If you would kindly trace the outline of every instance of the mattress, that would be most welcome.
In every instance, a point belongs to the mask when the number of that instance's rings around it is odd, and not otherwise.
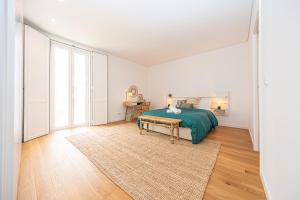
[[[187,128],[179,127],[179,138],[180,138],[188,140],[192,141],[191,130],[190,128]],[[149,126],[149,130],[161,133],[168,135],[170,135],[170,129],[165,127],[153,125],[154,124],[150,124]],[[176,130],[174,130],[174,136],[176,136]]]

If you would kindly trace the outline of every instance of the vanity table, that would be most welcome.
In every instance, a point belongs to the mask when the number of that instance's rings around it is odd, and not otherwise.
[[[134,120],[144,112],[147,111],[149,111],[150,106],[150,102],[139,102],[125,101],[124,100],[123,105],[126,109],[125,114],[125,120],[128,121],[132,121]]]

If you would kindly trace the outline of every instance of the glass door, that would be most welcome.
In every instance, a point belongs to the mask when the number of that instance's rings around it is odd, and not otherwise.
[[[51,129],[57,129],[66,128],[70,126],[70,112],[71,108],[70,99],[70,90],[71,86],[70,83],[71,61],[71,51],[67,47],[60,45],[53,45],[52,48],[51,59],[52,63],[51,68],[51,95],[50,93],[51,99],[51,105],[50,103],[51,111]]]
[[[89,118],[90,86],[89,78],[90,76],[90,53],[79,49],[55,43],[52,43],[51,60],[51,103],[50,107],[51,113],[51,129],[54,130],[79,126],[84,125],[88,125],[90,120]]]
[[[86,125],[89,123],[89,84],[89,69],[90,63],[89,54],[86,52],[77,50],[73,50],[73,105],[73,111],[72,115],[73,121],[73,126]]]

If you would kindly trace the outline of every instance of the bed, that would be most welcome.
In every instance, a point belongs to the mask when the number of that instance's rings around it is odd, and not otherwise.
[[[193,144],[197,144],[203,139],[204,139],[207,134],[218,125],[218,121],[214,114],[210,111],[205,109],[200,109],[196,108],[190,109],[182,109],[180,114],[171,113],[167,113],[167,108],[163,109],[158,109],[145,112],[141,115],[146,115],[162,117],[180,119],[183,121],[180,124],[179,137],[184,139],[191,140]],[[166,134],[170,134],[169,130],[163,127],[157,126],[150,126],[149,128],[150,130]],[[139,127],[139,119],[137,119],[137,124]]]

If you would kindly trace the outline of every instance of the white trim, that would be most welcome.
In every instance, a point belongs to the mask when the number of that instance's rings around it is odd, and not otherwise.
[[[24,137],[24,142],[30,141],[31,140],[45,135],[45,133],[40,133],[42,134],[33,135],[29,136],[25,138]],[[49,134],[49,133],[48,132],[48,134]]]
[[[259,3],[258,1],[260,0],[253,0],[252,4],[251,15],[249,27],[248,36],[248,40],[251,39],[252,34],[255,32],[255,26],[257,25],[256,22],[257,24],[258,10]]]
[[[90,51],[63,43],[51,40],[50,45],[50,53],[51,51],[50,60],[50,115],[50,130],[51,132],[60,130],[68,128],[73,128],[90,125],[91,121],[90,112],[90,84],[91,62],[92,54]],[[54,89],[55,82],[54,73],[55,75],[54,56],[54,48],[56,47],[67,50],[69,53],[69,121],[68,126],[60,127],[56,128],[54,124],[55,120],[54,118],[55,100],[55,87]],[[86,64],[88,65],[87,70],[87,77],[88,81],[86,86],[87,96],[87,100],[86,104],[87,109],[86,114],[87,122],[82,124],[78,124],[74,125],[74,115],[73,117],[74,109],[74,57],[74,53],[85,55],[88,59]]]
[[[259,133],[260,135],[259,126],[259,111],[260,107],[259,102],[259,65],[258,61],[259,57],[258,52],[259,54],[258,47],[258,36],[257,34],[253,34],[251,38],[251,42],[252,50],[251,55],[252,53],[252,78],[253,76],[252,83],[252,92],[251,90],[252,96],[252,110],[250,110],[251,115],[250,115],[252,123],[250,126],[252,126],[252,134],[250,135],[254,138],[252,138],[253,148],[255,151],[259,151]]]
[[[264,176],[264,173],[260,167],[260,175],[262,183],[265,193],[267,200],[271,200],[273,199],[271,195],[270,191],[267,185],[267,182]]]
[[[253,135],[253,133],[249,127],[248,129],[252,143],[252,149],[255,151],[260,151],[256,148],[255,147]]]
[[[89,111],[88,122],[88,126],[92,126],[93,122],[93,107],[92,103],[93,95],[93,86],[92,88],[93,84],[92,85],[93,81],[93,56],[94,58],[93,54],[95,53],[91,52],[90,51],[89,68],[89,75],[88,79],[89,81],[88,85],[89,99],[88,105],[89,105],[88,107]]]
[[[249,128],[245,126],[236,124],[226,123],[219,123],[219,126],[222,126],[234,128],[245,129],[249,130]]]
[[[100,49],[99,49],[73,41],[51,33],[47,32],[43,30],[39,27],[34,25],[30,22],[29,21],[25,21],[25,24],[29,26],[43,34],[48,37],[51,41],[65,45],[70,47],[74,47],[91,52],[96,52],[100,54],[107,55],[107,56],[112,54],[107,52]]]
[[[253,133],[249,127],[248,129],[250,136],[252,144],[252,148],[254,149],[254,142]]]
[[[15,90],[14,85],[14,66],[15,32],[15,1],[4,0],[0,0],[0,31],[1,29],[0,38],[0,199],[15,199],[16,197],[15,185],[14,176],[15,171],[14,162],[14,95]]]
[[[0,0],[0,31],[1,29],[0,38],[0,199],[4,199],[5,193],[5,189],[4,182],[6,182],[5,177],[5,167],[6,161],[5,154],[6,150],[5,141],[5,133],[7,132],[5,111],[6,105],[6,75],[7,65],[6,61],[7,57],[6,52],[6,39],[7,35],[6,14],[5,10],[6,6],[6,2],[4,0]]]

